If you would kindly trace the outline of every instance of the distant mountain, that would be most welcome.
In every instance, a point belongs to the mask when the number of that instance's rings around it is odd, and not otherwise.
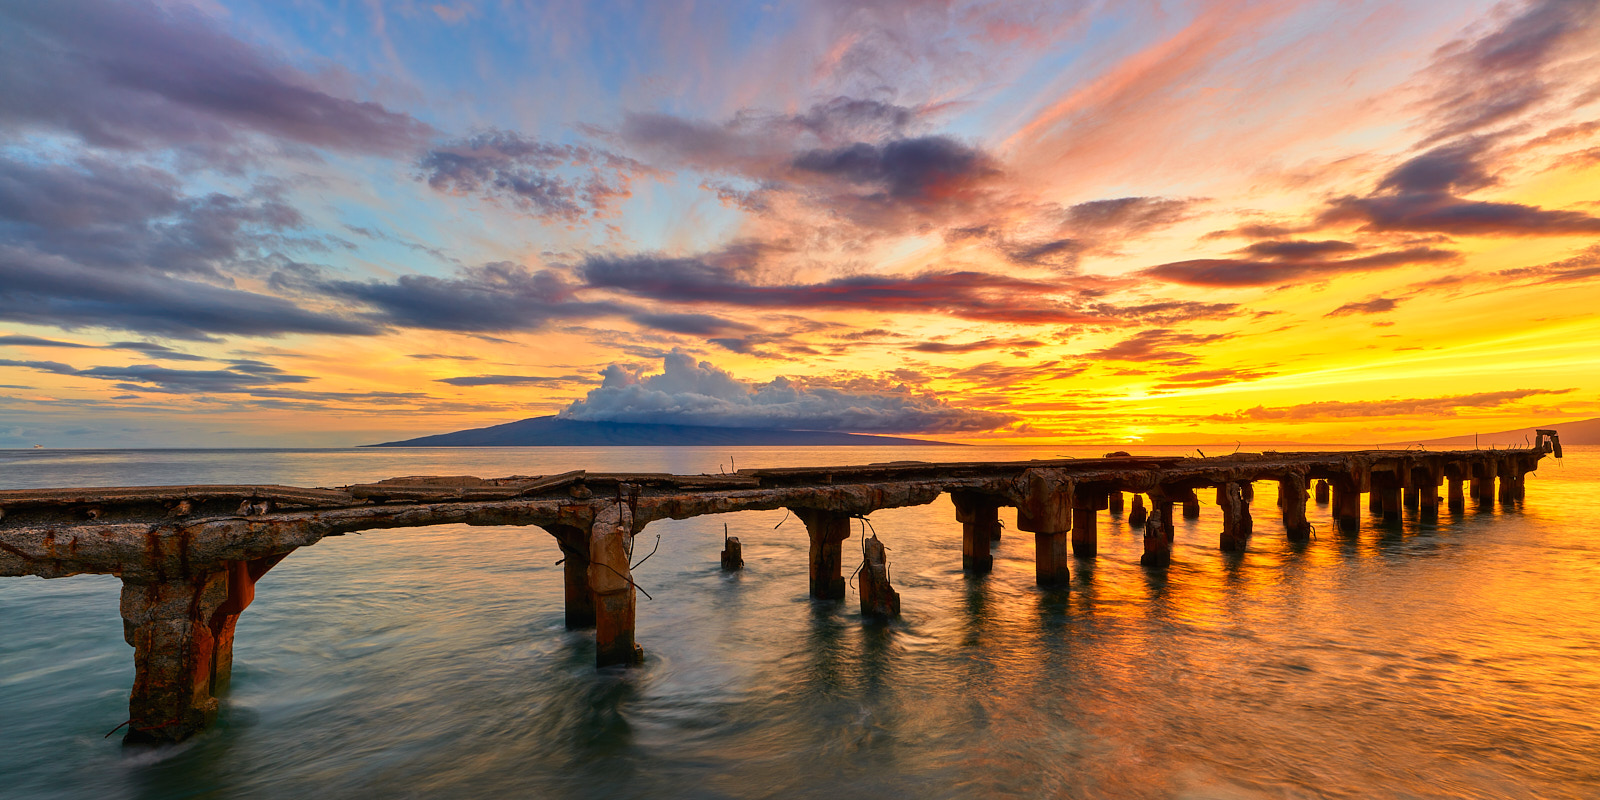
[[[1466,435],[1412,442],[1425,445],[1471,446],[1475,443],[1481,446],[1526,445],[1536,441],[1535,428]],[[1600,445],[1600,418],[1541,425],[1536,429],[1552,429],[1557,431],[1563,445]]]
[[[373,447],[483,447],[506,446],[753,446],[944,445],[949,443],[906,438],[817,431],[578,421],[551,416],[544,416],[499,425],[366,446]]]

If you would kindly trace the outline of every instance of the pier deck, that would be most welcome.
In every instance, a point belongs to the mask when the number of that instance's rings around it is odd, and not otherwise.
[[[1547,453],[1561,456],[1556,432],[1543,430],[1533,448],[1496,451],[1271,452],[1207,458],[1112,456],[1100,459],[955,463],[900,462],[838,467],[745,470],[724,475],[586,473],[498,478],[416,476],[328,489],[262,485],[90,488],[0,491],[0,576],[58,577],[88,573],[115,574],[123,581],[121,607],[126,641],[135,649],[136,675],[125,742],[176,742],[195,734],[213,720],[230,676],[235,622],[254,597],[256,582],[284,557],[323,538],[365,530],[437,525],[536,526],[553,536],[564,554],[566,621],[570,628],[595,628],[598,666],[635,664],[643,657],[634,637],[636,587],[629,569],[633,538],[652,521],[751,510],[789,509],[804,524],[810,541],[810,595],[822,600],[845,597],[842,544],[851,534],[850,520],[882,509],[926,504],[949,492],[963,530],[963,567],[975,573],[989,570],[1002,506],[1017,507],[1018,528],[1035,535],[1036,581],[1043,587],[1065,587],[1072,559],[1095,557],[1097,511],[1122,508],[1123,493],[1135,493],[1129,523],[1144,526],[1144,567],[1160,570],[1170,562],[1175,504],[1198,513],[1198,491],[1214,488],[1223,518],[1218,548],[1241,551],[1254,532],[1252,483],[1277,481],[1281,523],[1288,539],[1308,540],[1312,529],[1305,510],[1313,487],[1341,528],[1359,526],[1362,493],[1388,518],[1398,519],[1402,501],[1426,518],[1437,514],[1441,500],[1456,509],[1468,502],[1520,502],[1525,478]],[[899,607],[878,547],[863,576],[863,610],[890,615]],[[724,569],[742,564],[736,539],[723,554]]]

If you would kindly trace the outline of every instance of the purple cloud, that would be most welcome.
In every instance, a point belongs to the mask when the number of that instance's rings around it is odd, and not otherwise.
[[[243,134],[258,133],[299,144],[358,153],[401,153],[420,145],[433,131],[425,123],[377,104],[341,97],[319,88],[313,79],[220,30],[208,17],[185,5],[158,6],[144,0],[57,0],[43,3],[10,3],[0,6],[0,114],[0,129],[67,131],[96,146],[123,149],[156,149],[178,146],[219,147],[236,145]]]

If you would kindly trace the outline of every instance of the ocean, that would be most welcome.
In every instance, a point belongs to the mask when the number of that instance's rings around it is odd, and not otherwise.
[[[782,510],[651,523],[636,546],[659,551],[639,568],[638,637],[647,659],[639,669],[595,671],[592,633],[564,630],[559,548],[541,528],[439,526],[334,537],[292,554],[259,582],[255,602],[238,621],[233,678],[218,725],[185,744],[160,750],[124,750],[107,732],[125,719],[134,663],[118,617],[119,580],[110,576],[0,578],[0,796],[7,798],[941,798],[1600,798],[1600,548],[1592,509],[1600,491],[1600,447],[1571,447],[1528,478],[1526,501],[1389,524],[1369,518],[1352,534],[1329,525],[1328,506],[1311,504],[1315,540],[1291,545],[1275,521],[1274,485],[1257,485],[1255,537],[1242,555],[1218,552],[1216,507],[1178,525],[1172,567],[1160,573],[1141,569],[1142,533],[1102,511],[1098,560],[1075,563],[1069,592],[1035,588],[1031,534],[1013,533],[1011,509],[989,576],[962,574],[960,529],[949,501],[873,513],[870,524],[886,545],[904,616],[888,625],[862,620],[854,591],[838,604],[808,598],[806,531]],[[333,486],[397,476],[547,474],[573,469],[714,473],[738,468],[920,460],[1026,459],[1100,455],[1102,448],[828,448],[499,448],[465,449],[0,451],[0,488],[227,483]],[[744,541],[745,570],[724,574],[717,564],[725,529]],[[1138,454],[1182,453],[1184,448],[1139,448]]]

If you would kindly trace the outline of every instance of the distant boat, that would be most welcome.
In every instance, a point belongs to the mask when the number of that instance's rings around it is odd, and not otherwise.
[[[42,449],[42,445],[36,444],[34,446],[33,444],[33,449]]]

